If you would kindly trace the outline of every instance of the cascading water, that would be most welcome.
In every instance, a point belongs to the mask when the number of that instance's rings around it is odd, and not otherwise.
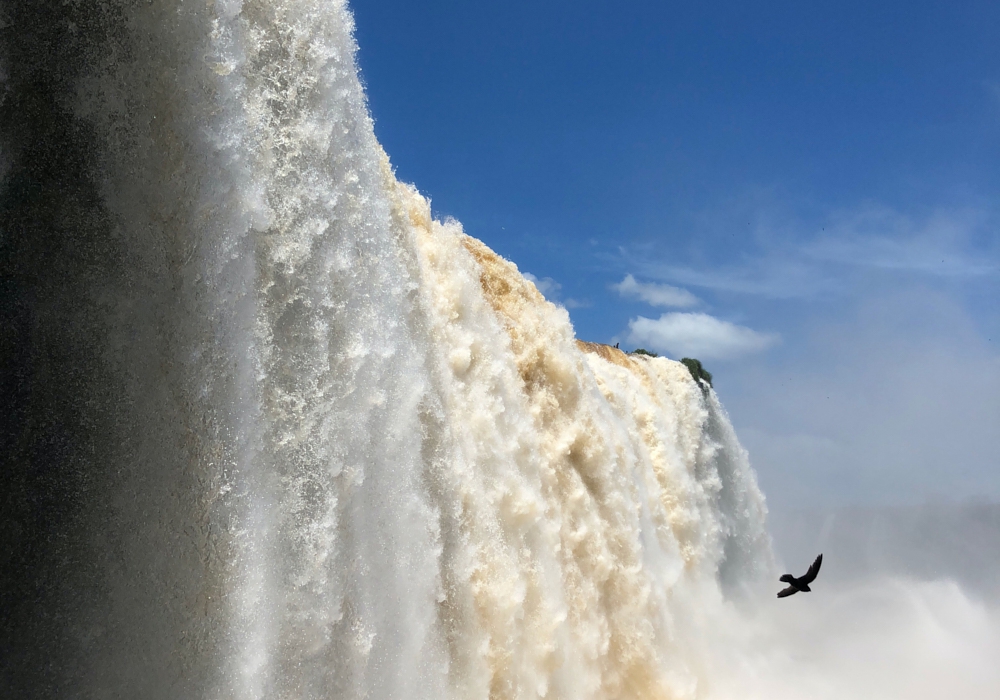
[[[343,2],[324,0],[5,2],[2,6],[2,312],[4,509],[0,682],[4,698],[680,698],[705,696],[720,658],[706,631],[721,623],[772,566],[763,499],[722,407],[679,364],[576,341],[566,312],[545,301],[529,281],[454,223],[433,221],[427,200],[396,180],[375,138],[355,66],[351,15]]]

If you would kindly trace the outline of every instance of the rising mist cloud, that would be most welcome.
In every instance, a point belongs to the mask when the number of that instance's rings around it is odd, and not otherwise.
[[[841,506],[863,503],[912,503],[973,497],[1000,498],[1000,474],[996,468],[1000,445],[1000,354],[996,349],[997,335],[986,335],[975,315],[964,307],[964,300],[948,292],[921,288],[902,288],[843,307],[839,317],[813,317],[796,333],[794,351],[777,362],[728,368],[723,398],[744,445],[748,449],[773,512],[796,507]]]
[[[745,355],[762,351],[774,345],[779,340],[778,335],[758,332],[749,328],[724,321],[704,313],[685,313],[675,312],[661,315],[659,319],[651,319],[640,316],[629,321],[629,342],[676,357],[690,356],[708,360],[732,359]]]

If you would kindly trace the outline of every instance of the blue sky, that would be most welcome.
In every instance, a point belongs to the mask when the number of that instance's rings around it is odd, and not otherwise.
[[[983,2],[714,3],[551,1],[488,3],[355,1],[361,67],[378,133],[401,178],[431,197],[437,216],[454,216],[474,235],[530,273],[550,298],[568,307],[580,338],[703,358],[750,454],[774,509],[817,504],[918,502],[937,499],[1000,498],[1000,118],[1000,4]]]

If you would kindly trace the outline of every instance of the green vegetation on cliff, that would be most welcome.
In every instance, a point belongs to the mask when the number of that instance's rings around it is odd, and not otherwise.
[[[701,384],[703,380],[708,387],[713,387],[712,382],[713,378],[711,373],[707,371],[698,359],[690,358],[683,358],[679,361],[686,366],[692,377],[698,385],[704,389],[707,388]],[[657,353],[649,351],[643,348],[637,348],[628,354],[638,355],[642,355],[655,358],[660,356]]]
[[[712,385],[712,374],[705,369],[699,360],[691,358],[681,358],[681,363],[685,365],[696,382],[700,385],[699,380],[704,380],[710,388]]]

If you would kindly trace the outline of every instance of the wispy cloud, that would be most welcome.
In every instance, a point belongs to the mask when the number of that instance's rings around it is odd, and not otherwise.
[[[733,324],[703,313],[685,313],[675,312],[661,315],[659,319],[640,317],[630,320],[628,342],[667,354],[678,358],[686,356],[709,360],[720,360],[731,359],[765,350],[778,342],[779,338],[776,334],[761,333],[746,327]]]
[[[826,275],[816,275],[815,266],[772,253],[766,253],[759,256],[712,267],[700,267],[662,264],[654,260],[639,260],[625,254],[631,265],[651,277],[656,277],[687,286],[718,291],[754,295],[778,299],[811,296],[835,289],[835,284]]]
[[[1000,270],[1000,263],[970,249],[971,232],[982,224],[982,214],[977,212],[935,212],[920,223],[886,207],[869,206],[833,217],[826,231],[805,245],[801,252],[808,258],[845,265],[897,270],[944,277],[973,277],[991,274]]]
[[[664,284],[638,282],[631,274],[627,274],[621,282],[610,286],[623,297],[636,298],[653,306],[684,308],[695,306],[699,301],[696,296],[684,289]]]
[[[1000,108],[1000,81],[994,80],[983,81],[983,86],[989,96],[996,107]]]
[[[881,206],[867,205],[828,215],[820,225],[782,223],[757,238],[757,252],[743,252],[738,259],[721,260],[715,265],[688,265],[666,264],[649,256],[621,250],[624,261],[644,276],[690,287],[782,299],[844,293],[853,290],[858,274],[904,274],[930,278],[968,280],[1000,274],[1000,254],[993,229],[997,223],[987,212],[979,210],[938,210],[918,219]],[[814,233],[801,233],[811,228]]]

